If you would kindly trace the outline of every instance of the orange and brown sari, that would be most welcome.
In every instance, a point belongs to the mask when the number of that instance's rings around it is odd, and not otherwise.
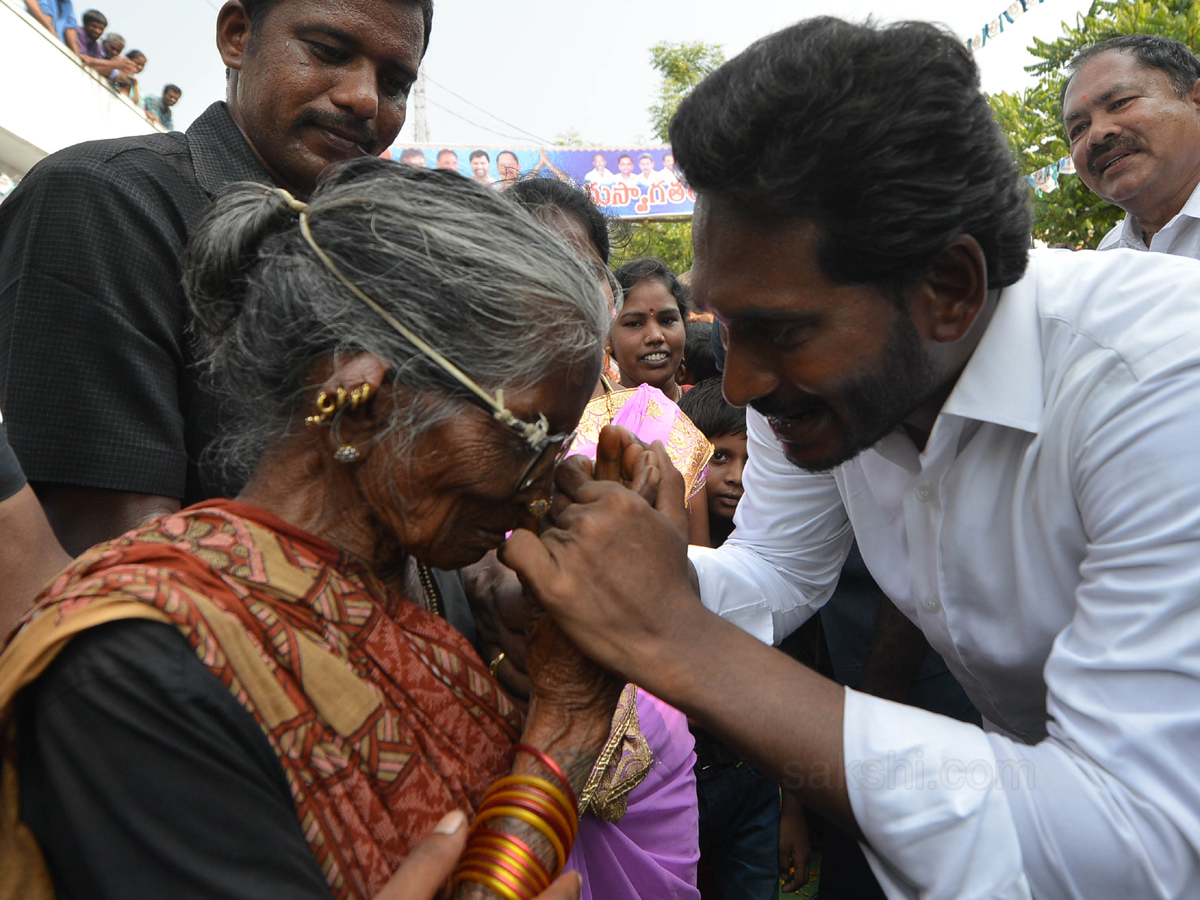
[[[0,898],[53,896],[36,841],[17,818],[14,697],[43,671],[73,636],[100,624],[125,619],[150,619],[175,626],[202,662],[261,726],[282,765],[304,836],[335,898],[368,898],[380,890],[397,866],[453,807],[471,813],[492,781],[508,772],[511,746],[519,734],[519,715],[467,641],[442,619],[388,591],[357,559],[255,507],[228,501],[214,501],[159,519],[84,554],[51,584],[0,659],[0,736],[4,773],[0,789]]]

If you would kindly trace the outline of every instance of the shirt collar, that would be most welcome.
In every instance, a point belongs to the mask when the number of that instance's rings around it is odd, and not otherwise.
[[[992,319],[941,411],[942,415],[953,415],[1013,428],[1036,434],[1040,431],[1044,401],[1043,390],[1043,364],[1036,293],[1036,254],[1033,254],[1024,278],[1016,284],[1001,290]]]
[[[1149,249],[1143,233],[1131,214],[1126,213],[1120,224],[1118,234],[1114,242],[1102,242],[1102,249],[1107,249],[1112,246],[1125,247],[1142,250]],[[1182,217],[1200,219],[1200,184],[1194,190],[1178,214],[1167,223],[1159,234],[1171,227]]]
[[[243,181],[273,184],[273,180],[261,164],[230,114],[225,103],[220,101],[212,104],[187,130],[187,139],[197,182],[210,199],[232,183]]]

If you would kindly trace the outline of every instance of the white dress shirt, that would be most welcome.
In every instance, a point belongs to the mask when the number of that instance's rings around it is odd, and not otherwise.
[[[733,536],[718,550],[691,548],[705,605],[766,641],[779,641],[830,596],[853,533],[870,572],[895,604],[919,626],[994,729],[990,731],[847,690],[843,740],[850,798],[874,867],[891,898],[1200,898],[1200,261],[1142,253],[1035,252],[1024,280],[1002,291],[995,314],[920,453],[901,429],[830,474],[810,475],[789,464],[762,417],[748,410],[750,456]]]
[[[1129,213],[1102,239],[1097,250],[1128,249],[1166,253],[1200,259],[1200,186],[1198,186],[1178,214],[1171,219],[1159,232],[1152,236],[1149,246],[1145,243],[1142,231]]]

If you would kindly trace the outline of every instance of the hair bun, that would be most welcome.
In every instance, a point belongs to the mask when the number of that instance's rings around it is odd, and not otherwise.
[[[299,209],[298,203],[283,191],[264,184],[244,182],[232,185],[222,192],[193,233],[183,257],[184,287],[197,328],[205,338],[220,335],[231,326],[243,309],[247,283],[245,273],[267,239],[272,235],[284,232],[296,222]]]

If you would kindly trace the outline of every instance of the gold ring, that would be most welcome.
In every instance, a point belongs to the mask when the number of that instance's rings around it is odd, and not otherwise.
[[[492,660],[488,667],[490,675],[494,678],[496,677],[498,668],[501,663],[506,657],[506,653],[502,651]]]
[[[551,500],[544,498],[540,498],[529,503],[527,507],[530,513],[536,518],[540,519],[548,512],[551,506]]]

